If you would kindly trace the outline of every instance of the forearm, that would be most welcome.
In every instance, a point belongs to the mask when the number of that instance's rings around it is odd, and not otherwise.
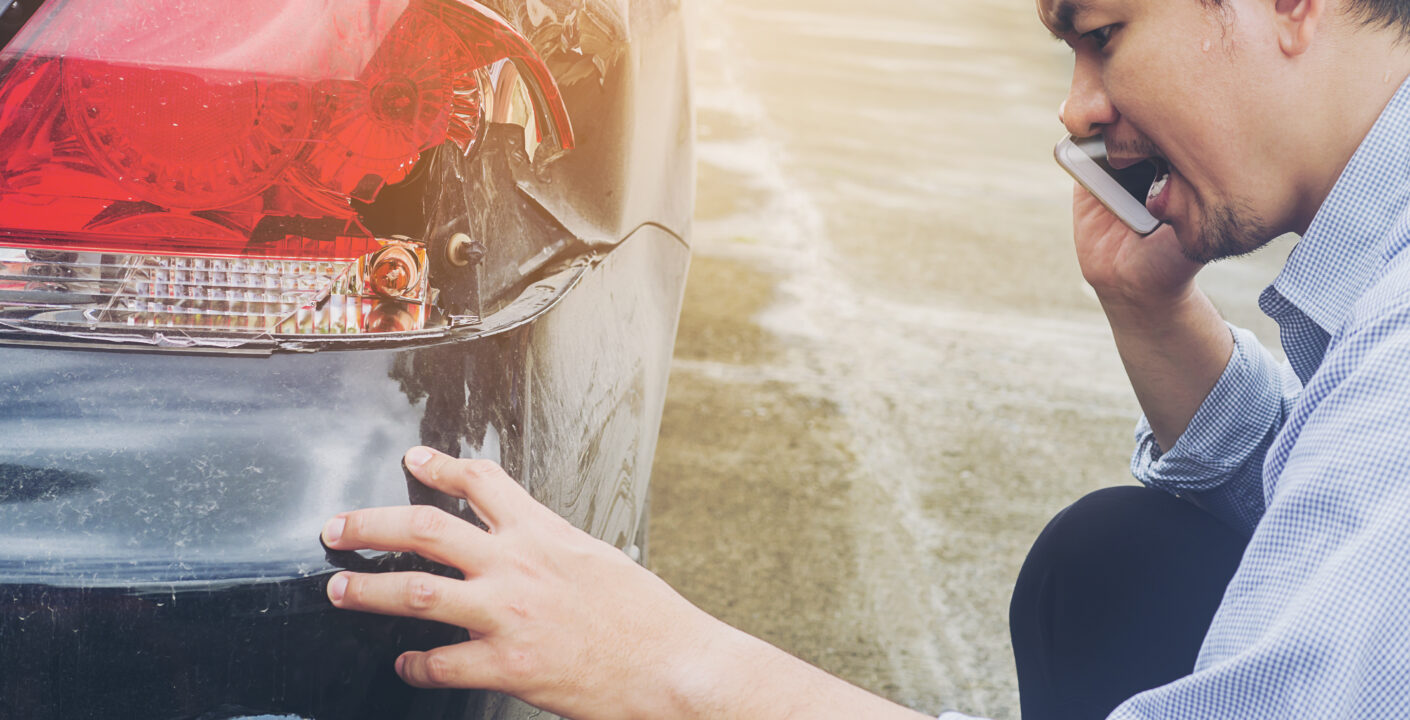
[[[651,718],[670,717],[682,720],[709,719],[782,719],[791,718],[826,719],[875,718],[879,720],[933,720],[933,716],[924,715],[869,693],[741,631],[718,622],[708,640],[701,644],[690,659],[666,670],[673,708],[666,714],[650,713]]]
[[[1189,291],[1176,300],[1156,308],[1145,307],[1103,297],[1103,306],[1112,329],[1120,356],[1138,400],[1160,447],[1167,450],[1178,440],[1226,368],[1234,348],[1233,338],[1227,326],[1207,297],[1192,284]]]

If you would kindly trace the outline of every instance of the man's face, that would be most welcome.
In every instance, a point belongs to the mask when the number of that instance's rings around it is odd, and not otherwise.
[[[1198,0],[1037,0],[1042,22],[1075,49],[1075,66],[1071,89],[1060,113],[1073,136],[1104,135],[1113,162],[1122,167],[1151,157],[1170,170],[1163,189],[1147,201],[1154,215],[1173,226],[1186,256],[1202,262],[1250,251],[1272,239],[1295,210],[1284,168],[1278,168],[1278,126],[1284,119],[1272,115],[1280,89],[1272,86],[1277,48],[1269,14],[1256,0],[1226,0],[1223,8],[1207,7]]]

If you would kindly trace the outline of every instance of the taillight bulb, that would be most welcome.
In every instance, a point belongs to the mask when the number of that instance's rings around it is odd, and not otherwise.
[[[370,259],[369,283],[373,292],[379,296],[390,299],[403,299],[412,296],[420,284],[421,274],[420,262],[416,255],[403,245],[388,245],[373,255]]]

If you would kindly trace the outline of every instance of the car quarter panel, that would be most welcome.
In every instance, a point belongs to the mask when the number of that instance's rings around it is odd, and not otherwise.
[[[575,286],[527,322],[497,333],[414,347],[276,354],[254,357],[0,346],[0,539],[0,718],[197,717],[224,707],[313,718],[448,717],[515,710],[498,700],[401,699],[408,690],[389,671],[396,652],[457,639],[454,629],[336,611],[322,594],[326,578],[340,566],[415,567],[415,559],[329,556],[317,541],[323,520],[342,509],[379,504],[428,503],[470,516],[463,506],[404,475],[399,456],[419,442],[453,454],[497,459],[544,503],[596,535],[625,548],[640,527],[688,254],[679,238],[649,226],[595,260]]]

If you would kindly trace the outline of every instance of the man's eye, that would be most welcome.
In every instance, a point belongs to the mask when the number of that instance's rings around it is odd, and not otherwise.
[[[1110,40],[1112,33],[1116,26],[1114,25],[1107,25],[1085,33],[1081,37],[1086,39],[1090,39],[1099,49],[1104,48]]]

